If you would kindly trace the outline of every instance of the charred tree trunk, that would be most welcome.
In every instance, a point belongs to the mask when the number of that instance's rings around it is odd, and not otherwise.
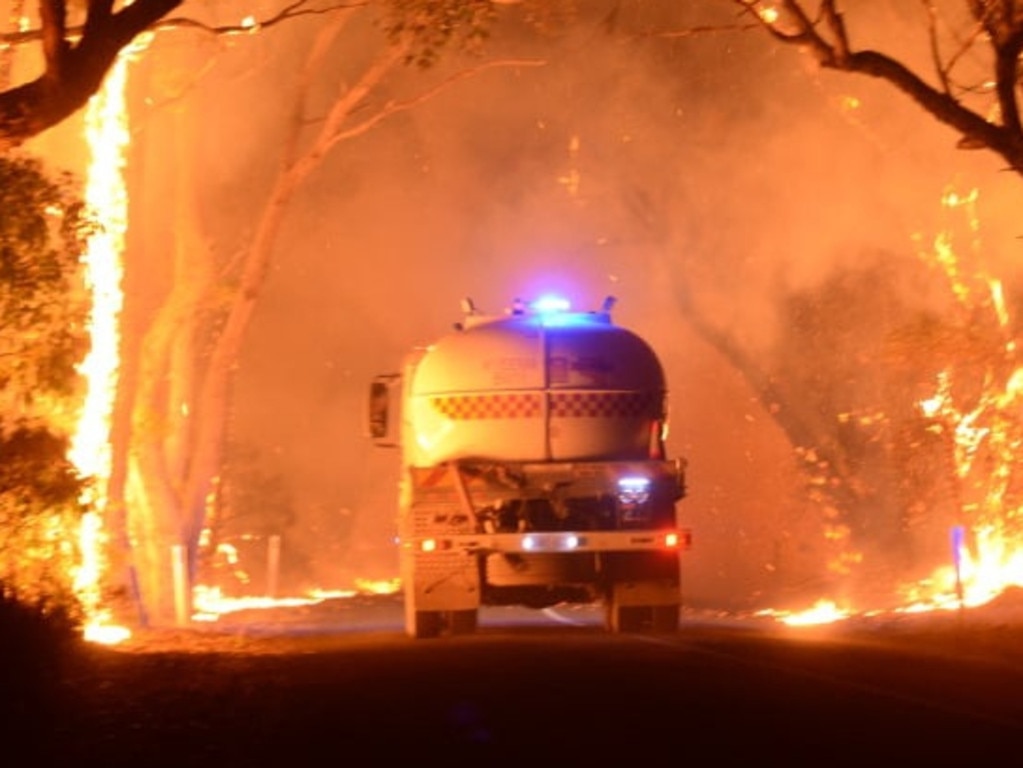
[[[112,0],[89,0],[86,20],[80,38],[73,44],[68,37],[66,0],[40,0],[40,11],[45,69],[37,79],[0,93],[0,150],[7,150],[59,123],[81,108],[98,89],[118,54],[143,30],[179,5],[182,0],[138,0],[114,13]]]

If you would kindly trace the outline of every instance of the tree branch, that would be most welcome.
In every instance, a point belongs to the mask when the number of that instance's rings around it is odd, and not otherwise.
[[[43,33],[42,44],[45,66],[44,76],[49,82],[54,83],[60,80],[64,69],[64,55],[68,45],[65,40],[66,26],[66,6],[61,0],[40,0],[40,13]]]
[[[1000,107],[1003,126],[1017,137],[1022,138],[1019,107],[1017,99],[1017,90],[1019,86],[1019,60],[1023,47],[1023,30],[1018,30],[1003,42],[996,44],[995,76],[995,84],[998,101]]]
[[[1016,172],[1023,173],[1023,140],[1018,125],[996,125],[964,106],[951,96],[930,86],[901,63],[883,54],[869,50],[852,53],[846,71],[864,74],[885,80],[907,95],[939,121],[961,132],[968,141],[988,147],[1003,157]]]
[[[111,12],[112,0],[90,0],[81,38],[75,46],[68,41],[66,25],[66,0],[41,0],[42,39],[45,57],[45,70],[37,79],[0,93],[0,151],[11,148],[64,120],[83,106],[99,88],[103,79],[119,53],[135,36],[179,5],[182,0],[138,0],[115,13]]]
[[[873,50],[850,51],[845,29],[836,7],[836,0],[821,0],[821,11],[825,22],[837,40],[830,42],[821,36],[814,22],[808,17],[799,0],[782,0],[787,22],[795,27],[790,31],[778,27],[783,22],[762,12],[760,0],[734,0],[748,13],[752,14],[773,37],[784,43],[809,49],[822,67],[863,74],[884,80],[908,96],[939,121],[963,134],[962,146],[985,146],[998,154],[1018,173],[1023,174],[1023,137],[1016,94],[1019,55],[1023,50],[1023,29],[1007,35],[1006,30],[1014,27],[1012,23],[996,19],[987,4],[976,0],[971,5],[978,20],[988,32],[996,49],[998,94],[1003,119],[1001,124],[993,123],[959,103],[945,87],[944,91],[931,86],[898,60]]]
[[[951,95],[951,90],[949,78],[949,71],[942,62],[937,29],[937,11],[932,0],[922,0],[928,17],[928,32],[929,48],[933,65],[942,87],[942,91],[947,95]]]
[[[310,0],[296,0],[279,12],[265,19],[230,25],[212,25],[187,17],[173,17],[156,20],[147,27],[147,31],[158,31],[178,29],[191,29],[215,35],[223,35],[250,34],[301,17],[323,15],[340,10],[364,7],[369,4],[369,0],[362,0],[358,2],[338,3],[317,8],[302,8]],[[15,47],[43,40],[43,28],[39,28],[0,34],[0,45]],[[75,25],[66,28],[66,37],[73,39],[79,38],[85,33],[87,25]]]
[[[461,70],[412,98],[401,101],[392,101],[383,106],[380,110],[362,122],[342,131],[338,131],[329,137],[327,147],[331,147],[339,142],[363,134],[377,124],[393,114],[411,109],[435,96],[463,79],[475,76],[484,71],[495,68],[516,67],[537,67],[546,65],[547,61],[531,59],[508,59],[489,61],[477,66]]]
[[[369,0],[355,0],[315,8],[309,7],[310,0],[294,0],[267,19],[234,25],[213,26],[188,18],[163,18],[181,4],[182,0],[137,0],[115,12],[113,0],[88,0],[85,23],[69,28],[66,23],[67,0],[40,0],[40,29],[0,35],[0,44],[19,45],[37,41],[43,44],[45,70],[37,79],[0,93],[0,152],[14,147],[62,121],[81,108],[98,89],[120,51],[141,32],[177,28],[190,28],[216,35],[247,34],[304,16],[317,16],[368,5]]]

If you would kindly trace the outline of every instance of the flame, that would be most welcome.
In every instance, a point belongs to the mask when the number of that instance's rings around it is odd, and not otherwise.
[[[339,593],[335,595],[320,591],[316,591],[304,596],[284,597],[255,596],[229,597],[223,595],[221,588],[202,585],[196,585],[193,589],[193,601],[194,611],[192,619],[198,621],[216,621],[220,616],[244,610],[263,609],[283,607],[294,607],[319,603],[331,596],[350,596],[355,593]]]
[[[1011,495],[1011,486],[1023,435],[1017,416],[1023,391],[1023,367],[1011,365],[1017,351],[1001,280],[980,271],[965,276],[947,235],[938,239],[939,264],[944,270],[955,295],[968,309],[985,309],[1000,332],[1003,344],[1001,354],[988,361],[983,390],[972,408],[960,411],[952,397],[953,370],[941,371],[934,396],[919,403],[922,412],[952,435],[956,476],[962,487],[971,492],[972,499],[961,511],[964,523],[962,534],[953,538],[952,565],[941,566],[927,581],[903,588],[906,595],[914,598],[903,610],[920,610],[978,606],[988,603],[1008,588],[1023,586],[1023,532],[1020,528],[1023,509]],[[979,195],[975,188],[964,196],[950,190],[941,201],[948,207],[965,207],[970,231],[975,235],[980,225],[974,209]],[[1006,361],[1010,362],[1009,374],[1001,373]]]
[[[400,579],[375,580],[356,578],[354,589],[339,589],[335,590],[311,589],[306,594],[287,597],[255,596],[226,597],[220,587],[205,585],[196,585],[193,590],[193,605],[195,609],[192,619],[196,621],[209,622],[216,622],[221,616],[245,610],[254,610],[314,605],[329,599],[350,598],[360,595],[386,595],[398,593],[400,586]]]
[[[131,635],[128,629],[112,625],[110,612],[103,607],[100,583],[107,564],[104,554],[109,539],[103,521],[112,462],[110,435],[120,361],[120,316],[123,304],[121,284],[123,275],[122,260],[128,216],[128,196],[124,177],[125,153],[130,141],[125,93],[131,55],[147,46],[150,38],[145,36],[117,57],[100,90],[91,98],[85,113],[85,137],[91,158],[87,171],[85,201],[100,226],[89,237],[82,259],[93,305],[88,323],[90,350],[78,369],[86,383],[86,394],[67,456],[89,484],[82,500],[90,509],[82,518],[78,538],[82,558],[74,578],[74,586],[85,615],[84,638],[103,643],[120,642]]]
[[[401,590],[401,582],[399,578],[384,580],[373,580],[357,578],[355,581],[357,589],[362,593],[368,594],[385,595],[395,594]]]
[[[901,603],[885,613],[911,613],[979,607],[992,601],[1010,587],[1023,587],[1023,496],[1014,477],[1023,445],[1023,427],[1018,416],[1023,398],[1023,365],[1015,365],[1017,347],[1001,281],[979,268],[967,269],[953,246],[952,235],[947,231],[935,236],[932,252],[920,255],[941,271],[966,318],[988,316],[1000,335],[1001,349],[994,347],[986,361],[981,392],[964,408],[954,398],[957,372],[953,366],[938,373],[932,394],[917,401],[918,408],[937,433],[950,435],[955,475],[965,500],[960,504],[961,525],[953,526],[949,562],[937,567],[927,578],[898,587]],[[837,610],[831,601],[821,599],[812,609],[798,613],[768,610],[760,613],[791,624],[816,623],[844,618],[853,612]],[[942,198],[943,206],[964,209],[975,257],[982,253],[977,237],[979,221],[975,208],[979,195],[976,188],[965,194],[950,189]]]
[[[827,599],[819,599],[811,608],[798,612],[769,609],[759,612],[755,615],[772,617],[790,626],[805,626],[825,624],[844,619],[852,615],[850,610],[839,608],[835,602]]]

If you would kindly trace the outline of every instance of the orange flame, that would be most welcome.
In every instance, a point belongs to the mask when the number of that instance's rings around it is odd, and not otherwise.
[[[820,599],[811,608],[801,611],[788,611],[769,609],[757,613],[756,615],[774,618],[790,626],[808,626],[829,623],[847,618],[851,615],[851,611],[839,607],[835,602],[825,599]]]
[[[888,612],[911,613],[977,607],[988,603],[1011,587],[1023,587],[1023,500],[1011,494],[1023,439],[1023,428],[1018,419],[1023,391],[1023,366],[1012,365],[1017,348],[1001,281],[984,272],[980,264],[967,270],[953,245],[952,233],[945,231],[935,237],[932,250],[920,256],[941,270],[956,301],[972,316],[979,310],[988,311],[1002,334],[1003,349],[989,360],[982,393],[969,409],[960,409],[953,397],[954,368],[939,372],[933,394],[916,403],[924,416],[934,422],[934,428],[951,436],[956,479],[974,498],[961,506],[962,522],[949,553],[949,563],[936,568],[928,578],[899,587],[902,603]],[[760,613],[791,624],[825,623],[853,615],[852,610],[838,610],[831,601],[821,600],[813,607],[801,613],[769,610]],[[951,190],[941,198],[947,208],[962,208],[967,220],[974,256],[979,258],[979,219],[975,210],[979,195],[975,188],[965,195]],[[1007,375],[1004,368],[1006,361],[1012,364]]]
[[[87,172],[85,201],[100,225],[88,240],[83,261],[92,299],[92,311],[89,319],[90,351],[78,369],[86,381],[86,395],[67,457],[90,482],[83,501],[91,507],[82,520],[78,537],[82,560],[73,581],[85,615],[84,635],[87,640],[105,643],[120,642],[131,635],[128,629],[111,625],[110,612],[103,607],[100,583],[107,564],[104,555],[108,538],[103,522],[112,463],[110,432],[120,364],[120,315],[123,304],[122,284],[122,259],[128,215],[128,199],[124,177],[125,153],[130,141],[125,94],[130,55],[147,46],[145,38],[120,55],[109,72],[100,91],[89,102],[85,117],[85,136],[91,158]]]

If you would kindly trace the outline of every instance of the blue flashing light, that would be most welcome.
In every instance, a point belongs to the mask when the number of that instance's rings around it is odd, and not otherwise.
[[[566,312],[570,311],[570,302],[566,299],[562,297],[554,295],[545,295],[535,300],[531,306],[534,312],[543,315],[549,315]]]

